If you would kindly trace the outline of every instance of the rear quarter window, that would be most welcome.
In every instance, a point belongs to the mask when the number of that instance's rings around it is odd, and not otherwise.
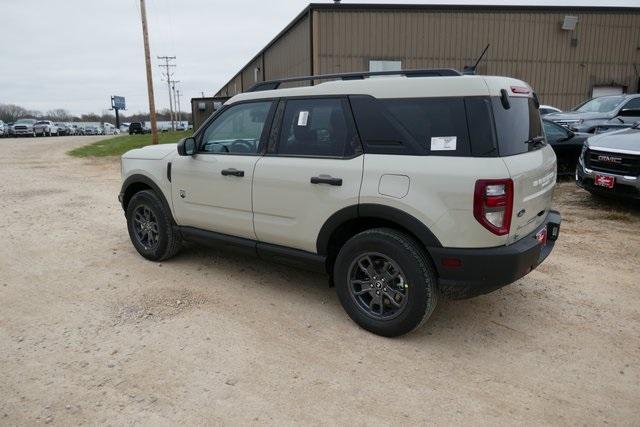
[[[352,96],[350,99],[359,132],[366,152],[380,154],[486,157],[498,155],[490,97],[455,97],[433,98],[379,99],[368,96]]]
[[[408,99],[382,100],[381,103],[387,110],[406,130],[411,136],[424,154],[450,156],[450,155],[467,156],[471,155],[464,100],[463,98],[425,98],[421,99]]]

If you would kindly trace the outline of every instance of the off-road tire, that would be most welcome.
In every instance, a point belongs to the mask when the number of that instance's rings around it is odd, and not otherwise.
[[[418,242],[409,235],[391,228],[376,228],[364,231],[354,236],[345,243],[340,250],[335,262],[333,272],[333,279],[339,299],[343,307],[352,320],[365,329],[376,334],[388,337],[400,336],[417,328],[428,319],[436,307],[438,298],[437,277],[428,255]],[[354,298],[349,284],[352,265],[361,255],[371,252],[382,254],[397,263],[407,279],[408,291],[406,305],[397,317],[387,320],[375,319],[363,311]]]
[[[181,235],[174,227],[171,214],[164,205],[157,194],[151,190],[144,190],[133,195],[127,206],[126,215],[128,229],[131,241],[138,252],[144,257],[153,261],[161,261],[172,257],[180,250],[182,242]],[[134,217],[136,210],[142,205],[146,206],[150,209],[154,216],[158,225],[158,235],[157,244],[153,247],[145,247],[136,236],[134,225]]]

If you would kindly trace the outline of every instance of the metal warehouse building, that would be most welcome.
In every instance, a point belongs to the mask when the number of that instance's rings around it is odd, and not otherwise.
[[[425,68],[454,68],[462,70],[464,66],[473,65],[487,44],[489,49],[477,69],[478,74],[512,76],[529,82],[537,91],[542,102],[565,109],[578,104],[591,96],[619,92],[638,92],[640,65],[640,8],[423,5],[310,4],[215,95],[220,97],[231,96],[249,89],[256,82],[287,77],[368,70],[372,71]]]

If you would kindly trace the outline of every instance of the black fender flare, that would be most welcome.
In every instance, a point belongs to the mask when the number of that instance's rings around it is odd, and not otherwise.
[[[427,248],[434,247],[442,247],[441,242],[437,238],[425,224],[411,215],[399,209],[385,205],[375,204],[360,204],[346,207],[336,212],[326,220],[319,232],[316,244],[317,248],[317,253],[321,255],[327,255],[331,238],[333,234],[341,225],[350,220],[361,218],[369,218],[378,219],[394,223],[410,232],[415,237]]]
[[[127,191],[132,185],[139,184],[143,184],[151,188],[158,196],[161,202],[167,211],[171,216],[171,221],[175,224],[171,207],[166,198],[163,192],[157,184],[149,177],[141,174],[133,174],[124,181],[121,187],[121,191],[118,197],[125,212],[129,199],[127,196]]]

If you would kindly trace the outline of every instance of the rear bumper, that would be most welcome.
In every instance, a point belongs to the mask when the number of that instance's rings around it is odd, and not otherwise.
[[[430,248],[430,253],[433,258],[439,277],[439,286],[442,293],[446,296],[453,299],[462,299],[488,293],[514,282],[527,274],[538,266],[552,251],[559,234],[561,219],[560,212],[550,210],[543,224],[531,233],[511,245],[492,248],[463,249],[457,248]],[[539,243],[537,238],[538,232],[547,228],[547,242],[543,245]],[[460,260],[460,265],[456,267],[446,267],[442,261],[447,258]]]

